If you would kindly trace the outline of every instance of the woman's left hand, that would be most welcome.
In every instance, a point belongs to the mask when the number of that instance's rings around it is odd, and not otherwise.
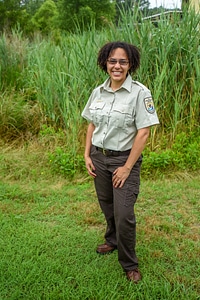
[[[116,188],[121,188],[124,184],[124,183],[128,177],[130,173],[130,171],[125,165],[123,166],[118,168],[113,172],[113,176],[112,180],[113,182],[113,186]]]

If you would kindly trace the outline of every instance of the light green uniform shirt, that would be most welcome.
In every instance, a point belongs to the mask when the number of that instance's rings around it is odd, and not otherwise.
[[[154,106],[151,94],[148,88],[136,81],[133,81],[129,74],[122,86],[117,91],[113,91],[110,87],[110,77],[101,85],[94,89],[82,113],[82,117],[93,123],[95,127],[92,138],[92,144],[101,148],[119,151],[125,151],[131,149],[138,130],[139,129],[151,126],[159,123],[159,121]]]

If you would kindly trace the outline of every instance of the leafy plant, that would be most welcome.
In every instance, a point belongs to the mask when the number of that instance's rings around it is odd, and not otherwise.
[[[59,147],[57,148],[56,148],[54,153],[49,153],[49,163],[53,172],[57,174],[63,175],[65,177],[69,178],[73,178],[75,174],[79,172],[83,172],[85,164],[84,161],[83,156],[78,154],[76,156],[72,151],[68,150],[66,153],[66,150]]]
[[[144,174],[150,174],[158,172],[168,173],[172,171],[188,170],[195,171],[200,169],[200,139],[199,130],[189,134],[187,134],[184,132],[177,134],[174,143],[170,149],[161,149],[151,152],[148,148],[144,150],[144,154],[143,167],[142,169]]]

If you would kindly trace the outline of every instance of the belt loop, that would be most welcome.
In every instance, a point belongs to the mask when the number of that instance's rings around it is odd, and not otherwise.
[[[102,151],[105,156],[106,156],[106,151],[103,147],[103,151]]]

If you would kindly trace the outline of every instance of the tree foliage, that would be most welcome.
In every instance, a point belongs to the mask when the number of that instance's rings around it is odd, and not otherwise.
[[[23,32],[30,33],[38,30],[45,34],[54,30],[67,31],[74,32],[77,28],[81,30],[86,30],[91,27],[91,25],[95,24],[95,28],[99,29],[108,25],[112,22],[119,23],[121,12],[130,16],[134,14],[139,8],[138,20],[154,11],[148,9],[150,4],[149,0],[72,0],[0,0],[0,33],[4,30],[10,30],[18,25]]]
[[[0,3],[0,30],[3,30],[3,28],[10,28],[16,24],[21,18],[21,16],[23,13],[22,9],[20,6],[20,0],[1,0]]]
[[[87,29],[94,21],[97,28],[100,28],[105,25],[114,20],[115,12],[115,2],[112,2],[109,0],[61,0],[59,5],[60,11],[60,25],[62,29],[69,31],[74,31],[77,25],[82,29]]]
[[[33,17],[32,20],[32,22],[35,26],[35,28],[45,34],[47,34],[55,29],[56,29],[58,22],[58,18],[59,16],[56,4],[55,3],[53,0],[46,0],[37,11]]]
[[[35,14],[40,7],[45,1],[46,0],[22,0],[21,3],[26,9],[27,13],[31,15],[32,17]]]

